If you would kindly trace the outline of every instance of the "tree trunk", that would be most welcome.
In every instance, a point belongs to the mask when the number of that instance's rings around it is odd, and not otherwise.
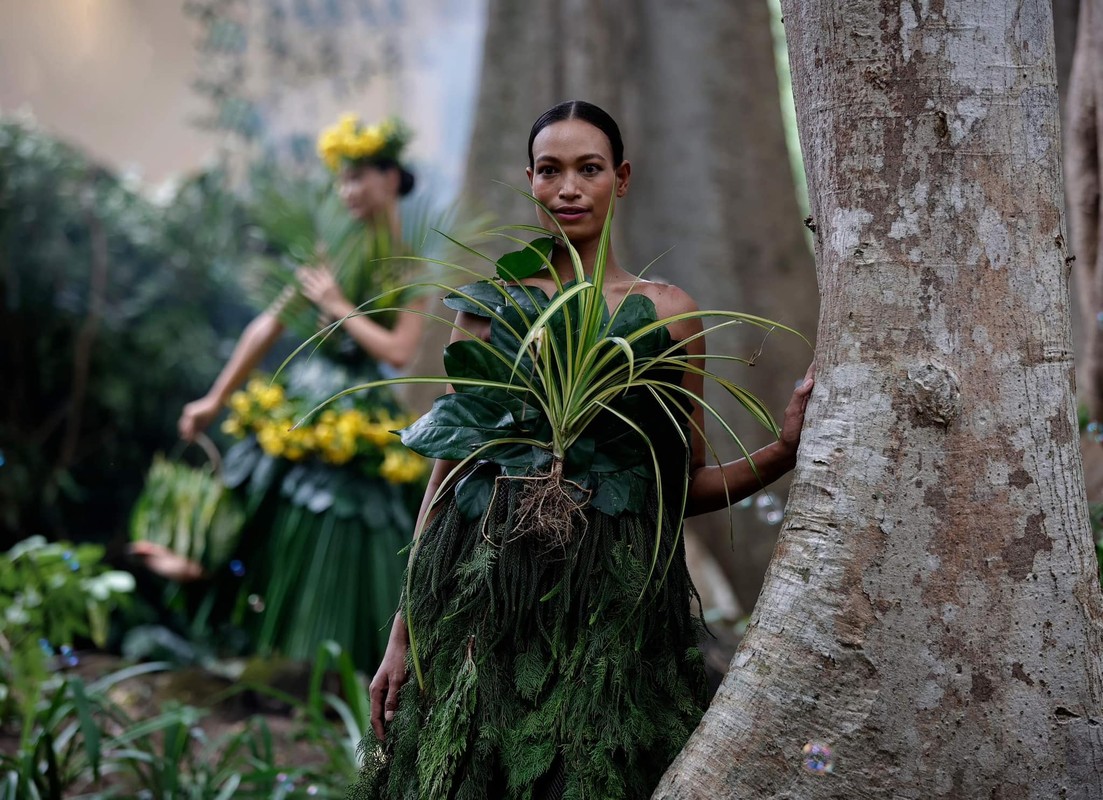
[[[579,98],[600,104],[619,121],[633,168],[633,189],[618,210],[617,258],[630,270],[638,270],[673,246],[649,273],[685,288],[704,307],[746,311],[779,320],[810,335],[816,319],[817,296],[786,149],[766,0],[738,3],[601,0],[490,0],[481,86],[465,184],[466,195],[493,208],[502,222],[533,221],[532,204],[494,181],[523,187],[528,129],[539,114],[558,101]],[[694,522],[748,609],[754,603],[778,528],[750,510],[735,509],[734,539],[727,512]],[[713,367],[759,394],[779,414],[810,359],[811,350],[794,336],[773,335],[754,370],[730,370],[718,362]],[[753,448],[769,438],[726,395],[710,390],[709,398]],[[730,330],[709,340],[710,351],[750,356],[762,339]],[[424,346],[422,369],[439,369],[440,340]],[[735,457],[737,449],[715,436],[725,457]],[[782,503],[786,485],[773,488]]]
[[[785,15],[816,236],[821,298],[817,377],[783,531],[747,635],[709,712],[657,791],[660,798],[1098,798],[1103,797],[1103,611],[1086,508],[1074,412],[1051,17],[1049,0],[1021,0],[1013,12],[997,1],[880,3],[869,0],[786,0]]]
[[[686,290],[702,308],[733,309],[756,314],[784,323],[812,338],[818,310],[818,297],[787,150],[768,7],[765,0],[734,3],[696,2],[675,4],[646,0],[642,7],[627,130],[634,167],[632,193],[625,204],[623,250],[632,265],[641,266],[673,246],[651,271]],[[812,348],[793,335],[776,333],[763,342],[760,330],[729,328],[708,337],[709,352],[750,357],[761,345],[762,355],[751,370],[713,361],[709,367],[751,390],[778,416],[811,360]],[[753,608],[779,529],[778,520],[766,521],[762,510],[751,507],[719,512],[691,521],[731,579],[742,607]],[[772,440],[727,394],[709,384],[705,394],[752,450]],[[710,435],[725,459],[738,457],[738,450],[716,426],[709,426]],[[780,509],[789,484],[783,479],[770,489]]]
[[[1058,89],[1062,102],[1062,120],[1066,119],[1064,112],[1077,35],[1077,22],[1080,11],[1081,0],[1052,0],[1054,23],[1054,35],[1056,70]]]

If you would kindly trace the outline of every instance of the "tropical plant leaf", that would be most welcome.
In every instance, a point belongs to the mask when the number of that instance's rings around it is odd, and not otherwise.
[[[488,281],[479,281],[458,288],[444,298],[443,302],[445,306],[459,312],[464,312],[484,317],[488,316],[486,308],[499,310],[510,304],[508,297],[512,298],[513,304],[531,318],[535,318],[542,309],[547,307],[548,299],[545,293],[537,287],[524,287],[510,284],[504,286]]]
[[[443,362],[446,373],[450,376],[472,378],[508,383],[512,376],[511,364],[506,357],[495,352],[480,342],[468,339],[454,342],[448,345],[443,352]]]
[[[513,414],[502,404],[478,395],[457,394],[445,394],[435,401],[430,412],[399,432],[404,446],[424,456],[449,460],[460,460],[468,456],[482,444],[511,435],[515,429]]]
[[[479,519],[488,507],[493,493],[495,480],[499,470],[487,461],[479,464],[456,483],[455,494],[457,506],[462,514],[468,519],[475,520]]]
[[[500,278],[509,281],[519,281],[532,276],[547,266],[555,245],[555,239],[551,237],[543,237],[535,240],[521,250],[505,254],[497,262],[497,273]]]

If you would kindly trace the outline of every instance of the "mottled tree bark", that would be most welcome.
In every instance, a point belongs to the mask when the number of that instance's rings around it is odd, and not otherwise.
[[[1051,10],[1048,0],[883,3],[872,0],[786,0],[785,17],[813,213],[822,304],[817,361],[819,368],[783,530],[748,632],[711,709],[654,797],[818,798],[1100,798],[1103,791],[1103,610],[1085,501],[1074,411]],[[833,772],[806,768],[802,748],[811,742],[832,749]]]
[[[617,257],[627,269],[638,270],[672,247],[648,274],[681,285],[704,307],[744,311],[779,320],[811,336],[816,319],[818,298],[786,150],[768,9],[765,0],[736,3],[597,0],[490,0],[480,95],[465,184],[466,195],[491,207],[503,221],[533,221],[532,204],[494,181],[523,187],[528,128],[540,113],[558,101],[578,98],[600,104],[618,120],[634,170],[631,193],[618,209]],[[748,609],[754,602],[779,526],[761,522],[752,510],[734,509],[734,540],[727,512],[694,521]],[[733,369],[715,362],[717,370],[754,391],[778,414],[811,358],[811,348],[793,336],[771,335],[755,369]],[[708,397],[753,448],[769,439],[726,394],[710,389]],[[761,333],[729,330],[709,340],[710,351],[750,356],[762,343]],[[716,429],[714,439],[727,459],[739,453]],[[439,342],[425,350],[439,370]],[[785,483],[775,488],[780,504],[785,498]]]

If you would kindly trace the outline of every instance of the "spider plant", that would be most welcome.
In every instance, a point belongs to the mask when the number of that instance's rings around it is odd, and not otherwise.
[[[484,341],[441,316],[419,311],[468,335],[444,349],[445,376],[402,378],[353,386],[335,397],[384,384],[405,382],[450,385],[455,392],[441,396],[426,415],[398,433],[406,446],[424,456],[456,462],[430,501],[434,507],[452,490],[459,508],[467,517],[478,518],[489,506],[500,477],[530,482],[520,499],[528,533],[558,548],[585,529],[581,509],[586,506],[610,515],[641,509],[650,486],[656,487],[658,511],[647,582],[664,578],[671,562],[657,564],[665,516],[680,524],[688,491],[689,431],[698,429],[692,414],[695,404],[712,416],[745,456],[749,454],[734,431],[713,406],[682,385],[689,373],[714,381],[777,436],[778,428],[763,404],[746,390],[706,369],[703,356],[689,356],[684,345],[722,327],[746,324],[769,330],[796,331],[760,317],[732,311],[699,310],[659,319],[653,302],[642,294],[629,293],[610,310],[603,293],[610,246],[612,202],[589,275],[566,234],[528,225],[501,226],[488,231],[521,247],[496,261],[446,236],[463,251],[494,264],[499,281],[482,280],[451,290],[444,302],[449,308],[490,318],[489,338]],[[677,443],[687,459],[679,493],[667,498],[660,465],[664,442]],[[712,323],[684,341],[671,341],[668,326],[691,318]],[[553,267],[551,257],[557,243],[569,253],[573,276],[564,282]],[[557,288],[551,297],[523,281],[545,269]],[[411,657],[419,683],[423,683],[414,621],[408,619]],[[466,266],[428,259],[431,263],[478,278],[483,276]],[[751,363],[733,355],[712,355],[710,359]],[[358,313],[379,313],[367,303]],[[519,235],[536,233],[540,237],[528,242]],[[449,291],[443,283],[430,283],[433,288]],[[340,321],[317,335],[324,338]],[[706,447],[715,459],[715,449],[706,441]]]

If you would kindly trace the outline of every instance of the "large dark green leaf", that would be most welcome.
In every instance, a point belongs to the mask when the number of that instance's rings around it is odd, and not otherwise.
[[[522,318],[521,313],[513,308],[505,308],[500,310],[502,321],[495,320],[491,322],[490,330],[489,343],[497,348],[509,358],[511,362],[515,359],[521,344],[522,338],[527,334],[529,327],[528,322]],[[534,376],[534,365],[530,356],[526,354],[518,364],[518,370],[528,376]]]
[[[455,388],[460,393],[474,394],[499,403],[509,409],[518,427],[518,432],[522,433],[530,438],[539,438],[532,435],[535,428],[534,422],[543,416],[541,408],[529,400],[526,393],[519,391],[512,391],[495,387],[469,386],[459,386]]]
[[[249,438],[234,444],[225,454],[222,465],[222,472],[224,483],[231,488],[236,488],[240,486],[250,477],[262,455],[261,450],[255,439]]]
[[[656,307],[651,299],[641,294],[630,294],[624,298],[615,317],[608,326],[607,336],[625,337],[657,319]]]
[[[468,339],[451,343],[444,349],[443,360],[446,373],[451,378],[470,378],[509,383],[512,373],[510,365],[488,349],[485,343]]]
[[[490,504],[496,478],[500,471],[496,466],[487,462],[483,462],[462,478],[456,485],[455,494],[457,508],[467,519],[474,520],[479,519]]]
[[[488,281],[481,281],[463,286],[445,297],[443,301],[445,306],[453,310],[484,317],[489,316],[482,306],[497,310],[509,305],[501,290],[506,291],[531,319],[538,315],[539,311],[547,306],[547,295],[537,287],[523,287],[515,285],[502,286]]]
[[[631,469],[601,474],[598,483],[598,487],[590,499],[590,503],[596,510],[615,517],[627,510],[640,511],[643,507],[647,490],[652,481],[647,477],[650,473],[642,465]]]
[[[528,469],[532,469],[537,460],[536,451],[542,451],[542,448],[537,448],[529,444],[512,443],[487,451],[487,459],[501,466]]]
[[[517,251],[503,255],[497,262],[497,273],[502,279],[510,281],[518,281],[531,276],[545,268],[545,259],[550,257],[554,247],[555,240],[551,237],[545,237],[534,240],[529,246]]]
[[[531,446],[527,458],[518,458],[515,464],[504,465],[504,470],[507,475],[514,477],[536,474],[546,474],[550,469],[552,462],[552,455],[549,450]]]
[[[619,471],[626,467],[642,462],[646,454],[646,447],[638,433],[628,428],[622,424],[620,434],[611,438],[601,440],[597,443],[590,467],[591,471],[597,473],[607,473]]]
[[[567,449],[564,462],[564,473],[567,478],[578,481],[590,471],[595,454],[595,439],[590,436],[581,436]]]
[[[508,436],[514,432],[513,414],[501,404],[480,396],[466,393],[443,395],[435,401],[432,409],[400,433],[403,444],[423,456],[451,460],[462,460],[487,441]]]
[[[600,293],[600,288],[592,287],[580,294],[576,295],[570,299],[562,306],[560,311],[548,320],[547,329],[549,333],[555,340],[562,352],[566,352],[567,332],[569,323],[571,337],[576,343],[579,338],[583,314],[582,312],[583,298],[587,291]],[[600,306],[601,312],[600,324],[604,327],[608,324],[609,316],[608,306],[602,301]],[[576,285],[577,281],[573,280],[564,284],[564,293]]]

